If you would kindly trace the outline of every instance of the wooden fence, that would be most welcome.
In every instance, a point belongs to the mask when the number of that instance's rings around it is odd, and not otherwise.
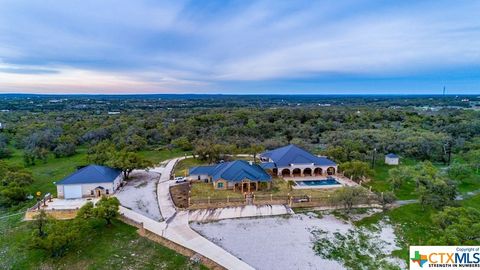
[[[253,195],[252,197],[238,198],[239,197],[231,198],[230,197],[224,198],[189,198],[188,203],[189,201],[188,209],[195,209],[216,208],[240,206],[251,205],[288,205],[291,207],[327,207],[344,208],[345,206],[342,202],[334,201],[332,197],[327,195],[323,196],[305,196],[277,195],[271,194],[269,195]],[[366,206],[379,204],[377,196],[373,194],[368,194],[366,195],[355,198],[352,203],[355,205],[364,205]]]

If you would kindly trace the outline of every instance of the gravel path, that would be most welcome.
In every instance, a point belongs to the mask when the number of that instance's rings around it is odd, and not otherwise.
[[[138,213],[157,221],[163,220],[159,209],[156,191],[158,181],[160,177],[158,173],[141,170],[134,170],[131,174],[126,186],[122,187],[120,191],[115,195],[120,201],[122,205]]]

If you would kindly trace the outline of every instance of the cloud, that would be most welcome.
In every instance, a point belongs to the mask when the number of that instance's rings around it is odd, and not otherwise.
[[[297,1],[291,2],[267,1],[98,1],[53,1],[3,0],[0,12],[0,75],[0,91],[45,92],[63,91],[72,92],[100,91],[145,92],[191,92],[238,91],[238,84],[263,92],[272,91],[281,83],[291,88],[282,91],[305,87],[304,82],[320,87],[341,77],[345,82],[343,89],[350,89],[355,82],[359,90],[373,79],[385,80],[407,87],[422,85],[426,91],[435,87],[430,74],[437,72],[445,75],[445,80],[454,82],[459,78],[450,76],[446,71],[476,69],[480,65],[480,22],[477,18],[480,11],[480,4],[473,1],[457,1],[454,6],[448,1],[415,1],[385,2],[361,0],[355,1]],[[462,84],[471,89],[479,85],[478,79],[463,76]],[[414,76],[417,85],[404,84],[404,77]],[[329,88],[342,87],[342,80],[335,85],[327,84]]]

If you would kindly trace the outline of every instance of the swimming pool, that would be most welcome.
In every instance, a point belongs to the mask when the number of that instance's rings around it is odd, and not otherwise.
[[[339,182],[334,179],[327,179],[323,180],[308,180],[296,181],[296,184],[299,186],[322,186],[337,185],[341,185]]]

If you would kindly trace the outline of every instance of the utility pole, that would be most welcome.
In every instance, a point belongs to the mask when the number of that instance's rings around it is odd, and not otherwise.
[[[374,147],[372,154],[372,165],[371,163],[372,170],[375,166],[375,161],[377,149],[375,148]]]
[[[446,157],[447,161],[446,159],[446,162],[449,167],[451,163],[452,147],[452,143],[449,139],[444,145],[444,153]]]

